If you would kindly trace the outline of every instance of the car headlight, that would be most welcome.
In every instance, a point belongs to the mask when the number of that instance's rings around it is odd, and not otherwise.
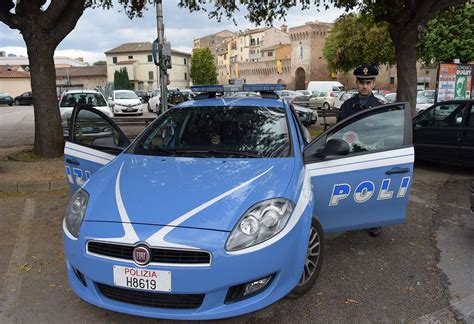
[[[72,197],[68,206],[66,210],[65,221],[66,227],[70,234],[76,238],[78,238],[82,222],[85,214],[89,199],[89,195],[84,189],[79,189]]]
[[[258,203],[250,208],[239,221],[231,233],[227,241],[226,246],[226,251],[234,251],[246,248],[260,243],[267,240],[280,232],[285,226],[293,209],[293,204],[288,199],[280,198],[268,200]]]

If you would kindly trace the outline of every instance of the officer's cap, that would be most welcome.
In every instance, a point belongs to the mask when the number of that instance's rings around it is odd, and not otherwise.
[[[356,68],[353,73],[356,77],[359,80],[374,80],[377,75],[378,75],[378,71],[374,66],[365,64]]]

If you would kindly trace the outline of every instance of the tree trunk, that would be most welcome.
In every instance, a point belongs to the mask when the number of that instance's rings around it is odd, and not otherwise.
[[[417,80],[417,64],[416,52],[417,32],[417,28],[416,26],[400,28],[400,26],[396,26],[390,25],[390,31],[395,50],[397,73],[397,101],[404,102],[409,102],[412,110],[413,116],[416,112]]]
[[[35,123],[34,153],[39,156],[46,157],[59,157],[63,154],[64,144],[59,105],[57,101],[56,84],[56,77],[54,61],[54,53],[56,46],[47,43],[48,36],[35,34],[28,37],[24,36],[27,47],[31,76],[31,84],[33,96]]]

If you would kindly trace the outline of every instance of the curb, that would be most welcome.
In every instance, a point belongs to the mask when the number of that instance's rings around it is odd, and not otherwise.
[[[58,190],[69,189],[69,185],[67,181],[61,180],[53,180],[51,181],[16,181],[4,182],[0,183],[0,192],[9,193],[34,192],[42,192]]]

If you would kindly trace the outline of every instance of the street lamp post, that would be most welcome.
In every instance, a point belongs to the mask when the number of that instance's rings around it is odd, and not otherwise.
[[[160,92],[160,103],[164,113],[167,109],[167,69],[165,65],[164,58],[163,50],[164,44],[164,28],[163,19],[162,0],[156,0],[156,8],[157,24],[158,46],[159,68],[160,74],[159,72]],[[156,113],[159,114],[158,108]]]

